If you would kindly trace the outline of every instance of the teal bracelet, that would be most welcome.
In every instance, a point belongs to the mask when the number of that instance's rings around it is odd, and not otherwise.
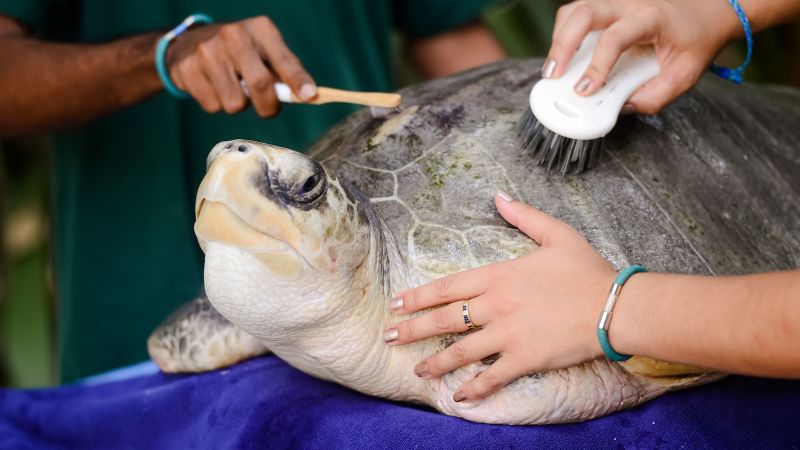
[[[215,22],[209,15],[201,14],[192,14],[185,19],[176,27],[160,38],[157,44],[155,55],[155,64],[158,75],[167,92],[169,92],[174,98],[183,99],[190,97],[187,93],[179,89],[170,78],[165,59],[167,50],[171,42],[178,36],[197,23],[209,24]]]
[[[613,283],[606,303],[598,322],[597,334],[600,345],[606,356],[609,360],[621,362],[630,359],[632,355],[626,355],[616,352],[611,345],[608,338],[608,330],[614,306],[622,287],[629,277],[637,273],[646,272],[646,269],[640,265],[631,265],[619,272]]]

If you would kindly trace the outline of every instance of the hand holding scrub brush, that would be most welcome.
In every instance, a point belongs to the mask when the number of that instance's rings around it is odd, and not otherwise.
[[[532,110],[521,123],[522,144],[532,149],[540,164],[566,172],[579,173],[595,164],[600,154],[600,140],[614,125],[619,112],[654,114],[692,87],[710,66],[714,72],[734,82],[741,82],[743,71],[749,61],[752,44],[752,32],[800,13],[800,3],[796,0],[672,0],[595,0],[573,2],[558,9],[551,48],[542,69],[542,78],[557,87],[549,100],[531,95]],[[713,59],[729,41],[744,36],[748,39],[748,55],[743,65],[735,69],[727,69],[711,65]],[[633,47],[652,51],[652,61],[657,62],[658,72],[647,58],[640,58],[641,63],[630,66]],[[539,104],[548,106],[552,113],[537,114],[533,106]],[[624,97],[610,87],[614,84],[623,86]],[[613,107],[597,105],[604,99],[612,99]],[[583,41],[594,48],[588,53]],[[560,80],[570,78],[568,84]]]

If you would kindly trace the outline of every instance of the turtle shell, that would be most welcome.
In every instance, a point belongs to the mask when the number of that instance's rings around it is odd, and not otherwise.
[[[536,245],[498,216],[492,201],[498,188],[572,225],[617,268],[636,262],[651,270],[703,274],[736,274],[800,267],[800,92],[789,88],[735,85],[709,76],[657,116],[623,116],[604,142],[605,150],[597,167],[580,175],[562,176],[539,167],[517,139],[517,125],[528,104],[528,95],[542,61],[536,60],[509,60],[444,79],[420,84],[403,90],[403,112],[387,119],[373,119],[366,110],[351,115],[316,143],[309,153],[340,178],[354,185],[366,194],[392,231],[408,263],[431,278],[524,254]]]

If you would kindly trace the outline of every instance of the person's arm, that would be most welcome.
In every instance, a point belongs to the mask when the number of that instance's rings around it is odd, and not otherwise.
[[[0,51],[3,61],[0,68],[0,137],[11,137],[59,128],[66,128],[82,124],[148,97],[162,88],[154,68],[153,55],[158,33],[132,37],[104,45],[78,45],[41,42],[29,36],[22,26],[10,18],[0,16]]]
[[[399,294],[388,306],[396,314],[407,314],[444,304],[438,309],[396,324],[387,330],[388,345],[400,345],[446,333],[460,333],[467,329],[461,313],[461,301],[468,300],[471,320],[482,328],[418,364],[414,372],[426,377],[435,377],[498,352],[502,357],[459,389],[454,398],[475,400],[485,397],[521,375],[571,366],[603,355],[596,334],[597,322],[616,274],[611,267],[572,227],[534,208],[515,201],[502,192],[494,199],[501,216],[540,244],[541,248],[523,257],[451,275]],[[609,328],[609,340],[617,352],[650,357],[677,363],[690,364],[720,371],[774,377],[800,377],[800,270],[787,272],[731,277],[710,277],[664,274],[635,274],[623,287]]]
[[[424,38],[411,39],[408,44],[407,49],[410,60],[421,76],[428,79],[441,77],[500,60],[506,57],[505,51],[486,26],[478,22],[474,22],[443,33]]]
[[[800,270],[742,276],[714,277],[651,273],[637,274],[626,283],[615,309],[609,337],[617,351],[627,354],[645,355],[652,358],[711,368],[725,372],[760,376],[800,378]]]
[[[130,37],[103,44],[91,45],[51,43],[33,38],[22,25],[11,18],[0,15],[0,100],[0,137],[11,137],[58,129],[76,127],[136,103],[160,91],[163,87],[155,71],[154,54],[156,44],[163,31]],[[206,111],[235,113],[246,107],[250,100],[243,94],[238,78],[247,80],[252,104],[262,117],[274,116],[280,109],[272,84],[278,78],[287,83],[300,98],[312,98],[316,92],[314,82],[285,44],[274,24],[264,16],[232,23],[203,26],[188,31],[174,41],[167,55],[171,77],[178,87],[189,92]]]
[[[713,59],[728,42],[744,35],[742,27],[733,8],[726,0],[599,0],[589,1],[581,0],[559,7],[554,28],[551,48],[541,71],[545,78],[557,78],[561,76],[584,37],[592,30],[603,30],[590,66],[576,84],[575,89],[579,95],[591,95],[602,86],[622,52],[635,45],[645,44],[654,46],[662,69],[661,74],[640,88],[628,101],[637,112],[655,113],[692,87],[706,70]],[[800,14],[800,0],[739,0],[749,20],[754,32],[790,20]]]

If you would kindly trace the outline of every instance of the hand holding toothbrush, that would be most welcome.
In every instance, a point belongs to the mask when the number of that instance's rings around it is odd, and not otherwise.
[[[223,110],[230,114],[242,111],[250,102],[261,117],[267,118],[277,115],[280,110],[281,103],[298,103],[319,104],[335,102],[343,102],[370,106],[372,117],[382,117],[397,111],[401,100],[400,95],[391,93],[348,91],[317,86],[298,59],[286,45],[274,24],[264,16],[226,24],[207,25],[189,30],[180,35],[169,49],[167,55],[170,77],[178,88],[189,93],[206,112],[213,113]]]
[[[170,76],[179,89],[186,91],[195,99],[206,112],[213,113],[223,110],[230,114],[242,111],[250,102],[261,117],[272,117],[279,113],[281,104],[275,89],[275,83],[281,81],[288,85],[295,97],[302,101],[307,101],[317,96],[317,86],[294,53],[287,47],[274,23],[264,15],[230,23],[206,25],[188,30],[177,38],[167,52],[167,62]],[[244,80],[249,88],[247,94],[242,88],[239,80]]]
[[[551,48],[542,69],[543,78],[558,78],[563,74],[579,45],[588,33],[595,30],[603,30],[591,63],[574,88],[579,95],[592,95],[602,86],[621,54],[634,45],[653,44],[662,70],[660,75],[644,85],[630,97],[626,111],[654,114],[693,86],[725,44],[743,34],[742,27],[734,9],[724,0],[580,0],[562,6],[557,13]],[[755,31],[794,17],[800,12],[800,0],[740,0],[739,2]]]

